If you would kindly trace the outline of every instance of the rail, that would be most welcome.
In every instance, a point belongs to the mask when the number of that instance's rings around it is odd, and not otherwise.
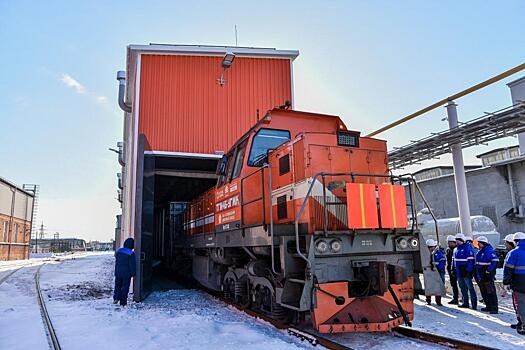
[[[274,327],[280,330],[287,331],[288,334],[296,337],[303,341],[307,341],[315,346],[320,345],[332,350],[354,350],[351,344],[343,344],[336,341],[336,339],[331,339],[311,329],[301,326],[300,327],[284,323],[269,317],[256,311],[226,299],[217,293],[213,293],[208,290],[205,291],[209,293],[215,298],[243,312],[252,317],[260,319],[270,324]],[[436,334],[421,330],[402,326],[400,326],[393,329],[391,334],[394,337],[398,335],[423,342],[423,344],[435,344],[452,349],[463,350],[498,350],[495,348],[476,344]]]
[[[41,311],[49,338],[50,338],[51,344],[54,350],[60,350],[61,348],[57,335],[53,326],[46,307],[44,298],[41,291],[40,286],[40,270],[43,265],[38,267],[38,268],[35,274],[35,282],[38,300]]]

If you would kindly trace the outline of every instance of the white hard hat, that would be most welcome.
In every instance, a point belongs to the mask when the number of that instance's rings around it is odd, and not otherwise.
[[[455,238],[456,240],[460,240],[464,242],[466,241],[466,238],[464,234],[463,233],[460,233],[456,234]]]
[[[489,242],[487,237],[485,236],[479,236],[477,239],[477,241],[481,243],[485,243],[488,244]]]
[[[438,242],[432,239],[428,239],[427,241],[426,239],[426,244],[428,247],[432,247],[437,246]]]
[[[514,232],[513,239],[514,241],[519,240],[525,239],[525,233],[521,232],[516,232],[515,234]]]
[[[504,241],[508,242],[509,243],[513,243],[514,245],[514,234],[507,234],[504,239]]]
[[[447,238],[447,242],[455,242],[456,239],[455,236],[451,235],[448,235]]]

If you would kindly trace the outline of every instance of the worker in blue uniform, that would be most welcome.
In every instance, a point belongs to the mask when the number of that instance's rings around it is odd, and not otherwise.
[[[471,306],[475,311],[477,308],[477,295],[472,280],[474,272],[475,255],[473,247],[468,242],[467,244],[465,234],[459,233],[455,236],[457,245],[453,255],[453,264],[461,291],[463,300],[459,307],[462,308],[469,308],[469,293],[470,295]]]
[[[445,275],[446,259],[444,251],[438,246],[438,241],[431,239],[426,240],[426,244],[431,254],[431,268],[437,270],[441,278],[443,285],[445,284]],[[441,299],[441,295],[434,295],[435,297],[436,303],[438,306],[442,306]],[[426,301],[429,306],[431,303],[431,295],[426,295]]]
[[[506,257],[507,257],[509,252],[513,250],[516,246],[516,244],[514,241],[514,234],[507,234],[504,239],[505,247],[507,252],[505,256]],[[517,314],[516,304],[514,298],[514,294],[513,296],[513,307],[515,312],[517,316],[517,323],[513,324],[511,324],[511,328],[516,329],[520,327],[522,323],[519,316]]]
[[[135,255],[133,251],[134,247],[134,241],[132,237],[125,240],[123,247],[117,250],[115,254],[115,285],[113,299],[114,304],[120,303],[121,306],[126,306],[131,280],[136,274],[136,268]]]
[[[447,260],[446,268],[449,275],[450,282],[452,289],[453,295],[452,300],[447,303],[453,305],[458,305],[459,296],[458,283],[455,272],[453,268],[453,262],[452,264],[453,254],[455,249],[457,245],[456,241],[455,236],[451,235],[447,235],[447,244],[448,246],[446,250],[446,262]]]
[[[496,289],[494,281],[495,279],[496,270],[499,259],[495,253],[494,249],[485,236],[480,236],[476,239],[480,248],[476,255],[476,274],[479,288],[483,299],[487,307],[481,309],[481,311],[486,311],[492,314],[498,314],[498,301]]]
[[[513,293],[513,301],[514,299],[518,319],[522,321],[525,320],[525,233],[518,232],[514,234],[514,240],[516,243],[516,248],[515,248],[507,254],[504,265],[504,273],[503,284],[509,286]],[[521,323],[517,328],[517,332],[520,334],[525,335],[525,324]]]

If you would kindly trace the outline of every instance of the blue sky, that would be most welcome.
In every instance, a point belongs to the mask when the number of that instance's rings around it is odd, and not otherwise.
[[[234,45],[234,24],[238,26],[239,45],[297,49],[301,52],[294,65],[295,102],[298,109],[341,115],[350,128],[367,132],[525,61],[525,1],[316,1],[110,1],[0,1],[0,165],[0,175],[18,183],[37,183],[41,185],[39,220],[43,220],[50,232],[60,231],[64,236],[79,236],[89,239],[110,239],[113,234],[115,215],[119,209],[116,197],[116,173],[118,169],[115,155],[106,149],[122,139],[122,115],[116,103],[117,83],[115,79],[116,71],[125,68],[125,48],[127,44],[168,43]],[[510,96],[505,83],[521,76],[524,72],[457,102],[460,121],[464,121],[510,105]],[[444,108],[379,136],[389,141],[389,146],[400,146],[446,127]],[[474,155],[490,148],[478,147],[464,151],[467,164],[478,162]],[[513,138],[492,143],[490,147],[517,143]],[[422,164],[450,164],[450,157]]]

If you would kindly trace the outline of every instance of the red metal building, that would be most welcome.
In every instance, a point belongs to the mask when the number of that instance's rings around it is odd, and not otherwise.
[[[127,67],[125,75],[119,72],[122,92],[119,103],[125,111],[124,122],[124,141],[121,148],[122,182],[119,197],[122,203],[122,215],[119,220],[116,241],[121,242],[128,237],[135,237],[138,255],[142,257],[142,271],[144,276],[138,278],[135,291],[137,300],[145,295],[142,286],[147,290],[152,264],[162,261],[170,228],[166,226],[167,218],[173,214],[173,203],[187,202],[216,183],[215,169],[217,161],[226,150],[261,117],[270,109],[285,104],[287,100],[293,105],[293,61],[298,55],[298,51],[257,48],[206,46],[156,45],[130,45],[127,49]]]

